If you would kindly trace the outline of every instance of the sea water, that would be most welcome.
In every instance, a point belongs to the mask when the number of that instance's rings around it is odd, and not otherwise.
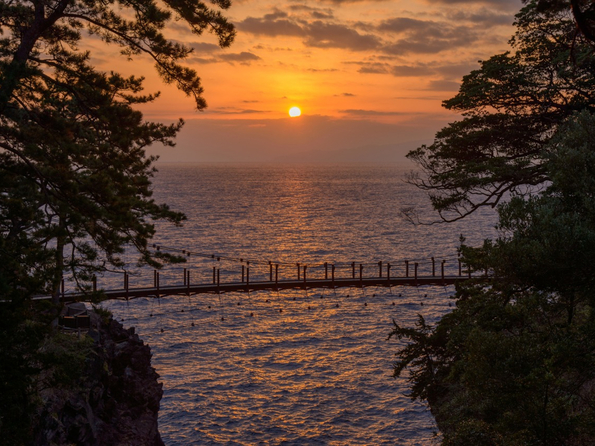
[[[125,326],[133,326],[153,351],[153,362],[164,388],[158,426],[166,445],[426,445],[437,441],[437,427],[425,403],[409,399],[407,377],[393,378],[394,354],[404,343],[387,338],[393,323],[412,327],[420,314],[433,323],[452,308],[453,287],[424,286],[416,287],[379,287],[245,292],[149,298],[104,303]],[[484,239],[494,237],[494,213],[487,211],[454,224],[412,225],[402,214],[413,210],[427,222],[437,219],[424,193],[404,181],[409,168],[396,165],[171,165],[161,165],[154,181],[154,198],[189,217],[182,228],[159,224],[155,244],[163,251],[182,255],[188,262],[159,272],[161,286],[184,283],[184,268],[191,273],[191,283],[211,282],[213,267],[221,272],[220,281],[240,281],[242,266],[251,268],[251,280],[270,280],[271,264],[279,265],[281,278],[295,278],[307,264],[309,277],[323,277],[323,263],[336,264],[338,276],[353,275],[352,261],[366,275],[386,274],[386,264],[391,262],[392,275],[405,275],[408,261],[411,275],[417,262],[420,275],[441,274],[442,259],[449,274],[457,272],[456,250],[463,234],[467,244],[480,244]],[[130,279],[130,286],[154,285],[155,273],[146,269],[136,269]]]

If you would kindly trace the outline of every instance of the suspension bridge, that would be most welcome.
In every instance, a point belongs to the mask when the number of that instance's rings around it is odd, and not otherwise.
[[[90,290],[94,293],[101,292],[105,299],[133,299],[143,297],[158,297],[181,295],[187,296],[208,293],[222,294],[232,292],[246,292],[264,290],[304,289],[354,287],[363,288],[373,286],[391,287],[397,286],[449,285],[472,277],[471,270],[463,265],[458,257],[440,258],[430,257],[423,260],[404,260],[388,262],[379,261],[372,263],[345,262],[341,263],[296,263],[247,260],[239,258],[203,254],[184,250],[178,250],[184,255],[198,257],[209,260],[214,266],[207,268],[187,267],[182,269],[175,275],[170,272],[166,280],[162,280],[162,272],[153,270],[153,283],[139,286],[130,286],[131,273],[124,271],[121,275],[120,286],[114,286],[115,280],[111,281],[109,289],[98,288],[96,279],[93,280],[92,287],[85,292],[79,291],[66,291],[63,280],[61,298],[65,302],[90,300]],[[223,262],[232,263],[232,267],[223,267]],[[156,250],[164,249],[154,244]],[[41,295],[40,299],[50,297]]]

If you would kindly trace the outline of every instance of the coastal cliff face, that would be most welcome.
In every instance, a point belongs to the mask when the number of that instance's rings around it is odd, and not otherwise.
[[[91,313],[91,327],[88,333],[92,343],[84,357],[84,372],[76,386],[43,389],[39,392],[42,402],[39,418],[40,422],[35,437],[35,444],[58,444],[129,446],[160,446],[164,444],[159,436],[157,419],[160,401],[163,393],[162,384],[157,381],[159,376],[151,365],[151,350],[134,332],[134,328],[126,330],[114,319],[102,320],[97,314]]]

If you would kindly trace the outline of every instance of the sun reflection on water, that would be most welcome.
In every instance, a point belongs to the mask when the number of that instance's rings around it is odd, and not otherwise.
[[[153,362],[164,384],[165,392],[160,413],[160,430],[166,445],[208,444],[380,444],[429,445],[436,425],[425,407],[406,398],[406,382],[391,377],[395,343],[386,340],[393,318],[410,326],[421,312],[432,322],[449,310],[451,289],[441,287],[411,288],[295,290],[172,297],[107,303],[126,326],[132,324],[153,349]],[[400,208],[415,205],[421,213],[429,211],[425,197],[403,182],[404,169],[394,166],[286,166],[214,165],[210,166],[164,166],[156,178],[155,200],[168,202],[173,209],[185,211],[190,219],[181,230],[160,225],[157,244],[211,254],[215,257],[190,256],[186,265],[161,272],[164,282],[180,283],[184,266],[192,272],[192,283],[212,281],[212,267],[222,268],[224,280],[238,280],[248,258],[253,279],[270,277],[268,261],[283,262],[279,269],[284,278],[297,276],[297,263],[308,264],[309,277],[324,275],[323,262],[342,262],[337,274],[351,275],[350,262],[365,263],[371,269],[377,261],[395,261],[395,273],[404,271],[403,259],[423,258],[427,272],[429,256],[455,253],[460,233],[465,233],[470,244],[492,235],[487,214],[474,223],[415,228],[402,222]],[[135,285],[152,280],[150,271],[133,278]],[[244,261],[217,260],[217,255]]]

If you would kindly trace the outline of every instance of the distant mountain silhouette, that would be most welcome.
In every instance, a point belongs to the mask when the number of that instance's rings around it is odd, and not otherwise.
[[[398,163],[406,163],[410,162],[404,157],[408,152],[422,145],[432,143],[428,140],[419,140],[396,144],[373,144],[351,148],[344,149],[324,150],[318,149],[296,154],[285,154],[271,159],[272,162],[295,163]]]

